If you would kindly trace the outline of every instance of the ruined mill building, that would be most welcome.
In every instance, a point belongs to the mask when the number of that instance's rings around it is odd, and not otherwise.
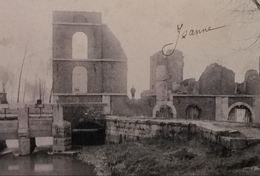
[[[226,120],[246,122],[259,122],[259,110],[260,102],[258,98],[260,81],[258,72],[254,70],[249,70],[246,74],[244,83],[235,83],[235,75],[233,71],[215,63],[208,66],[197,81],[193,78],[183,80],[184,57],[182,52],[177,50],[170,56],[163,56],[160,51],[151,56],[150,75],[150,89],[142,93],[141,99],[135,100],[130,100],[127,96],[127,58],[119,42],[106,25],[102,23],[101,14],[94,12],[78,12],[56,11],[53,16],[53,93],[55,102],[65,107],[82,105],[95,107],[104,114],[120,115],[127,116],[145,116],[165,118],[175,118],[217,120],[226,121]]]
[[[150,68],[151,72],[150,85],[150,89],[142,93],[142,97],[153,97],[157,101],[152,113],[154,117],[168,117],[190,119],[196,119],[245,122],[259,122],[259,100],[258,96],[260,92],[260,76],[256,70],[249,70],[246,72],[244,81],[241,83],[235,83],[235,73],[231,70],[224,67],[216,63],[209,65],[201,75],[198,81],[193,78],[183,80],[184,55],[181,51],[176,50],[174,54],[170,56],[164,56],[160,51],[151,56],[151,63]]]
[[[113,104],[116,100],[126,96],[127,90],[127,58],[119,42],[107,26],[102,23],[101,14],[94,12],[79,12],[55,11],[53,15],[53,93],[55,101],[63,106],[84,105],[95,106],[100,109],[100,107],[105,114],[110,114],[113,110]]]

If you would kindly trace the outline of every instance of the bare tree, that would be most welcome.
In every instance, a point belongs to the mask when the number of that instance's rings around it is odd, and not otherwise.
[[[252,1],[256,6],[260,11],[260,1],[258,0],[252,0]]]
[[[27,48],[28,44],[26,44],[26,45],[23,58],[21,67],[19,76],[18,87],[17,102],[18,104],[19,102],[20,90],[21,84],[21,80],[23,71],[24,63],[26,58],[27,52]]]
[[[6,85],[8,82],[9,80],[10,82],[10,74],[11,74],[9,70],[5,69],[4,67],[0,67],[0,79],[2,86],[2,90],[5,94],[6,90]]]

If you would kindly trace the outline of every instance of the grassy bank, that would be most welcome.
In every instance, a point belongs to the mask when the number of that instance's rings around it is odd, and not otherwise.
[[[109,145],[94,147],[84,147],[79,157],[82,161],[89,162],[95,165],[98,175],[126,176],[133,175],[151,176],[168,175],[174,176],[175,175],[254,175],[260,175],[260,159],[257,157],[260,156],[260,145],[255,146],[241,152],[232,154],[231,156],[224,156],[211,149],[208,145],[204,145],[195,139],[187,142],[177,142],[161,139],[152,139],[136,143],[132,142],[132,143]]]

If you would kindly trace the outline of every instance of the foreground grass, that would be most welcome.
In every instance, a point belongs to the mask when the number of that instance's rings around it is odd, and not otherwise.
[[[171,176],[180,175],[255,175],[260,175],[260,161],[258,157],[260,153],[260,145],[258,145],[241,152],[232,154],[232,156],[221,156],[207,146],[209,145],[204,145],[195,139],[187,142],[175,142],[163,139],[153,139],[140,142],[133,142],[129,143],[89,147],[84,147],[79,157],[83,161],[96,165],[96,171],[98,175],[127,176],[135,175],[148,176],[161,176],[167,175]]]

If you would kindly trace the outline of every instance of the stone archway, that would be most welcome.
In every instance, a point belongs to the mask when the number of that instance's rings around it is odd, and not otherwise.
[[[153,117],[156,118],[176,118],[177,116],[176,108],[174,106],[171,102],[163,102],[159,103],[156,103],[158,104],[154,107],[153,112]]]
[[[230,121],[241,122],[252,123],[255,117],[254,111],[253,110],[251,106],[245,103],[241,102],[238,102],[231,105],[228,110],[228,120]]]
[[[200,118],[201,112],[201,108],[200,108],[196,105],[191,105],[187,106],[187,107],[185,111],[186,115],[186,119],[199,120]]]

